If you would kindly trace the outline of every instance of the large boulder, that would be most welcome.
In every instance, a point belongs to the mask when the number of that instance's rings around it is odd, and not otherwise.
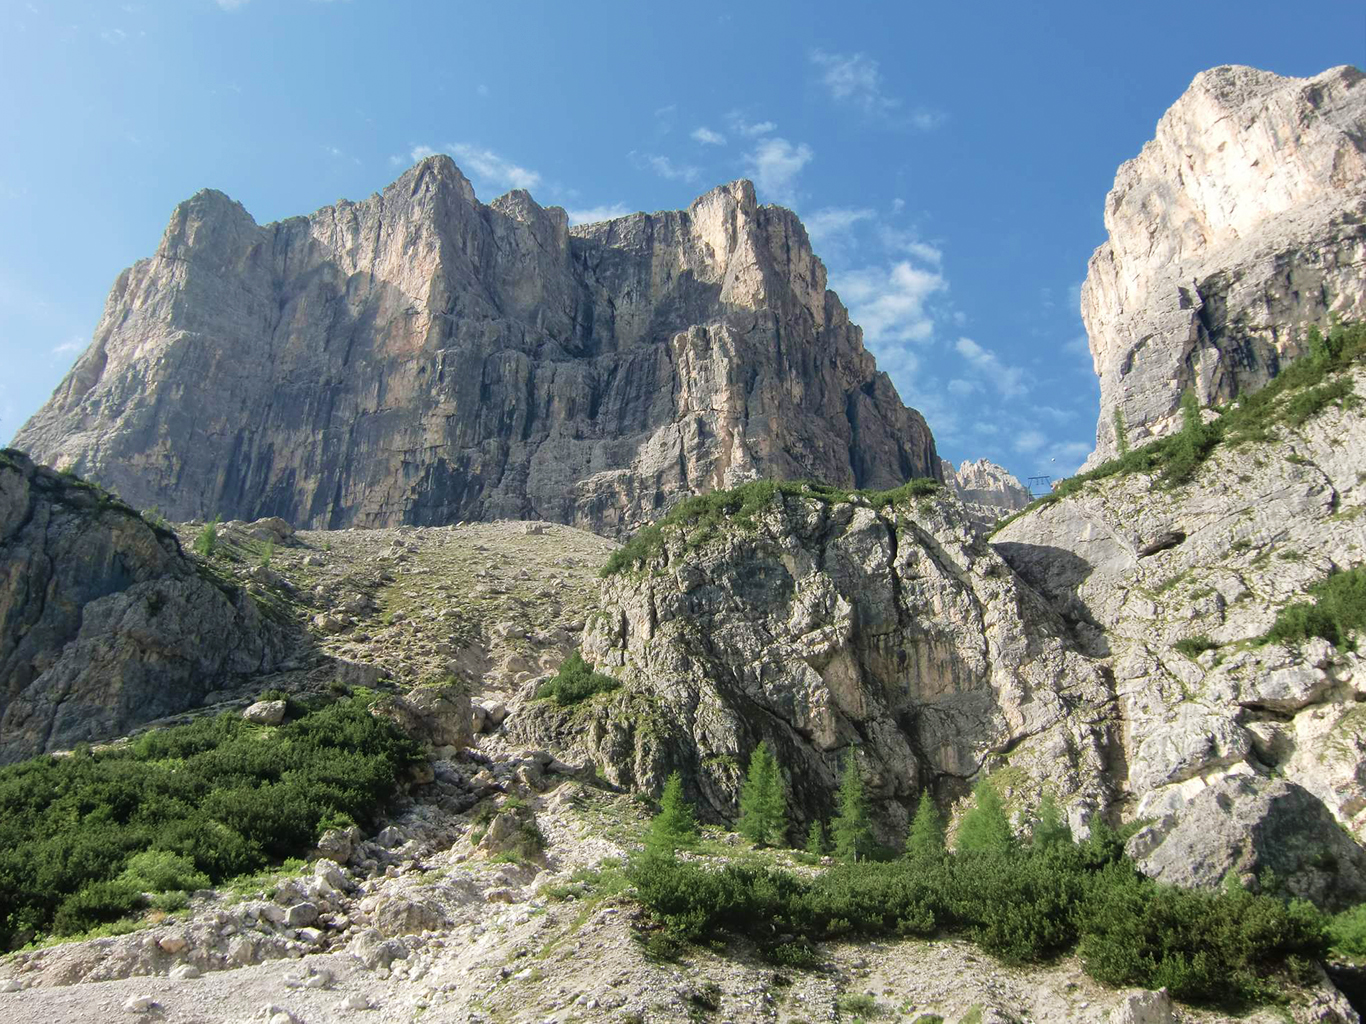
[[[1161,881],[1185,887],[1215,888],[1230,876],[1240,883],[1256,886],[1270,871],[1287,892],[1335,911],[1366,900],[1366,853],[1317,798],[1300,786],[1278,779],[1240,775],[1223,778],[1196,795],[1177,813],[1145,827],[1131,838],[1126,849],[1145,873]]]

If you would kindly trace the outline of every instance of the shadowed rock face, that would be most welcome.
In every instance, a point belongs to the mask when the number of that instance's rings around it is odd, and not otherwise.
[[[20,453],[10,449],[0,454],[0,763],[123,733],[135,725],[196,706],[215,688],[269,671],[282,661],[291,638],[259,613],[253,601],[240,589],[231,595],[200,575],[171,532],[152,527],[131,509],[88,485],[34,465]]]
[[[464,519],[539,518],[621,533],[682,496],[759,477],[812,477],[844,485],[884,488],[940,472],[931,433],[874,365],[792,212],[757,205],[751,184],[741,181],[713,190],[683,211],[629,217],[571,229],[562,209],[543,209],[520,190],[483,205],[449,157],[430,157],[379,194],[264,227],[220,192],[204,191],[177,207],[156,255],[119,275],[90,348],[15,441],[36,458],[99,480],[139,507],[158,506],[171,518],[281,516],[302,527],[436,524]]]
[[[1094,463],[1116,454],[1114,412],[1121,412],[1133,443],[1161,434],[1180,422],[1176,412],[1181,394],[1189,387],[1205,405],[1260,386],[1276,374],[1283,360],[1303,354],[1309,324],[1326,325],[1332,313],[1359,320],[1366,310],[1366,75],[1345,65],[1306,79],[1288,78],[1246,67],[1226,66],[1203,72],[1157,124],[1155,137],[1119,169],[1104,210],[1109,239],[1092,255],[1080,301],[1102,395]]]

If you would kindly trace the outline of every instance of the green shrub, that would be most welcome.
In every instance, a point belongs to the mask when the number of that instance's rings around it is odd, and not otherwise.
[[[372,716],[361,700],[340,701],[272,730],[254,726],[232,713],[173,728],[149,731],[128,744],[96,754],[80,750],[65,758],[42,757],[0,768],[0,944],[10,945],[47,932],[70,934],[125,916],[141,906],[144,891],[182,891],[217,883],[308,851],[325,823],[339,819],[371,820],[422,751],[388,721]]]
[[[576,704],[600,693],[609,692],[619,687],[621,682],[608,675],[594,671],[593,666],[584,661],[577,649],[562,663],[556,675],[539,686],[535,694],[536,699],[552,699],[561,706]]]
[[[1339,647],[1354,650],[1356,645],[1350,633],[1366,629],[1366,567],[1357,567],[1351,570],[1334,572],[1325,579],[1310,586],[1307,592],[1315,601],[1293,603],[1280,610],[1271,628],[1260,640],[1264,643],[1294,644],[1312,637],[1320,637]]]
[[[1333,952],[1336,956],[1357,961],[1366,960],[1366,902],[1337,914],[1328,922],[1328,930]]]
[[[1176,651],[1192,659],[1207,650],[1217,649],[1220,645],[1204,634],[1178,640],[1172,646]]]

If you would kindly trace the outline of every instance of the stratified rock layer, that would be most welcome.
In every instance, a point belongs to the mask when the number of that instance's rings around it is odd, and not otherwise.
[[[1102,390],[1094,463],[1116,454],[1115,411],[1121,413],[1132,442],[1169,430],[1183,390],[1193,389],[1203,405],[1224,400],[1268,381],[1286,358],[1303,354],[1308,325],[1326,325],[1332,313],[1354,320],[1366,316],[1366,76],[1351,66],[1338,67],[1308,79],[1286,78],[1247,67],[1223,66],[1202,73],[1158,123],[1155,138],[1120,168],[1104,209],[1109,240],[1093,254],[1081,295],[1081,308]]]
[[[8,761],[90,740],[116,737],[136,725],[197,706],[211,690],[269,671],[285,657],[286,633],[261,615],[244,590],[222,589],[199,573],[171,532],[148,525],[136,512],[83,482],[36,466],[16,450],[0,452],[0,761]]]
[[[483,205],[450,158],[432,156],[372,198],[262,227],[222,193],[203,191],[176,209],[156,255],[119,275],[90,348],[15,441],[36,458],[96,479],[139,507],[159,506],[171,518],[281,516],[299,526],[335,528],[505,518],[545,519],[619,533],[651,518],[677,497],[758,477],[812,477],[836,484],[883,488],[939,472],[932,436],[919,414],[905,408],[860,341],[794,213],[756,204],[752,184],[742,181],[714,189],[684,211],[632,216],[570,230],[564,210],[542,208],[520,190]]]

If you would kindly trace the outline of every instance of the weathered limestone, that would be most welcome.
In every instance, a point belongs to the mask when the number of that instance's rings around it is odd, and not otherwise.
[[[506,518],[577,523],[607,534],[629,530],[682,496],[762,476],[818,478],[832,483],[883,488],[940,472],[930,431],[876,368],[793,213],[757,205],[752,185],[742,180],[710,191],[684,211],[637,215],[570,229],[563,209],[541,207],[519,190],[484,205],[448,156],[424,160],[378,195],[263,227],[221,192],[203,191],[176,208],[157,253],[118,276],[90,348],[15,441],[38,459],[96,479],[139,507],[159,506],[171,518],[280,516],[297,525],[332,528]]]
[[[1080,301],[1102,394],[1094,464],[1116,453],[1114,413],[1119,410],[1134,443],[1171,428],[1182,391],[1192,387],[1203,404],[1225,400],[1272,378],[1284,359],[1303,354],[1308,325],[1326,325],[1332,313],[1355,320],[1366,316],[1366,75],[1346,65],[1307,79],[1288,78],[1246,67],[1224,66],[1202,72],[1158,123],[1154,139],[1120,168],[1104,209],[1109,238],[1091,258]]]

